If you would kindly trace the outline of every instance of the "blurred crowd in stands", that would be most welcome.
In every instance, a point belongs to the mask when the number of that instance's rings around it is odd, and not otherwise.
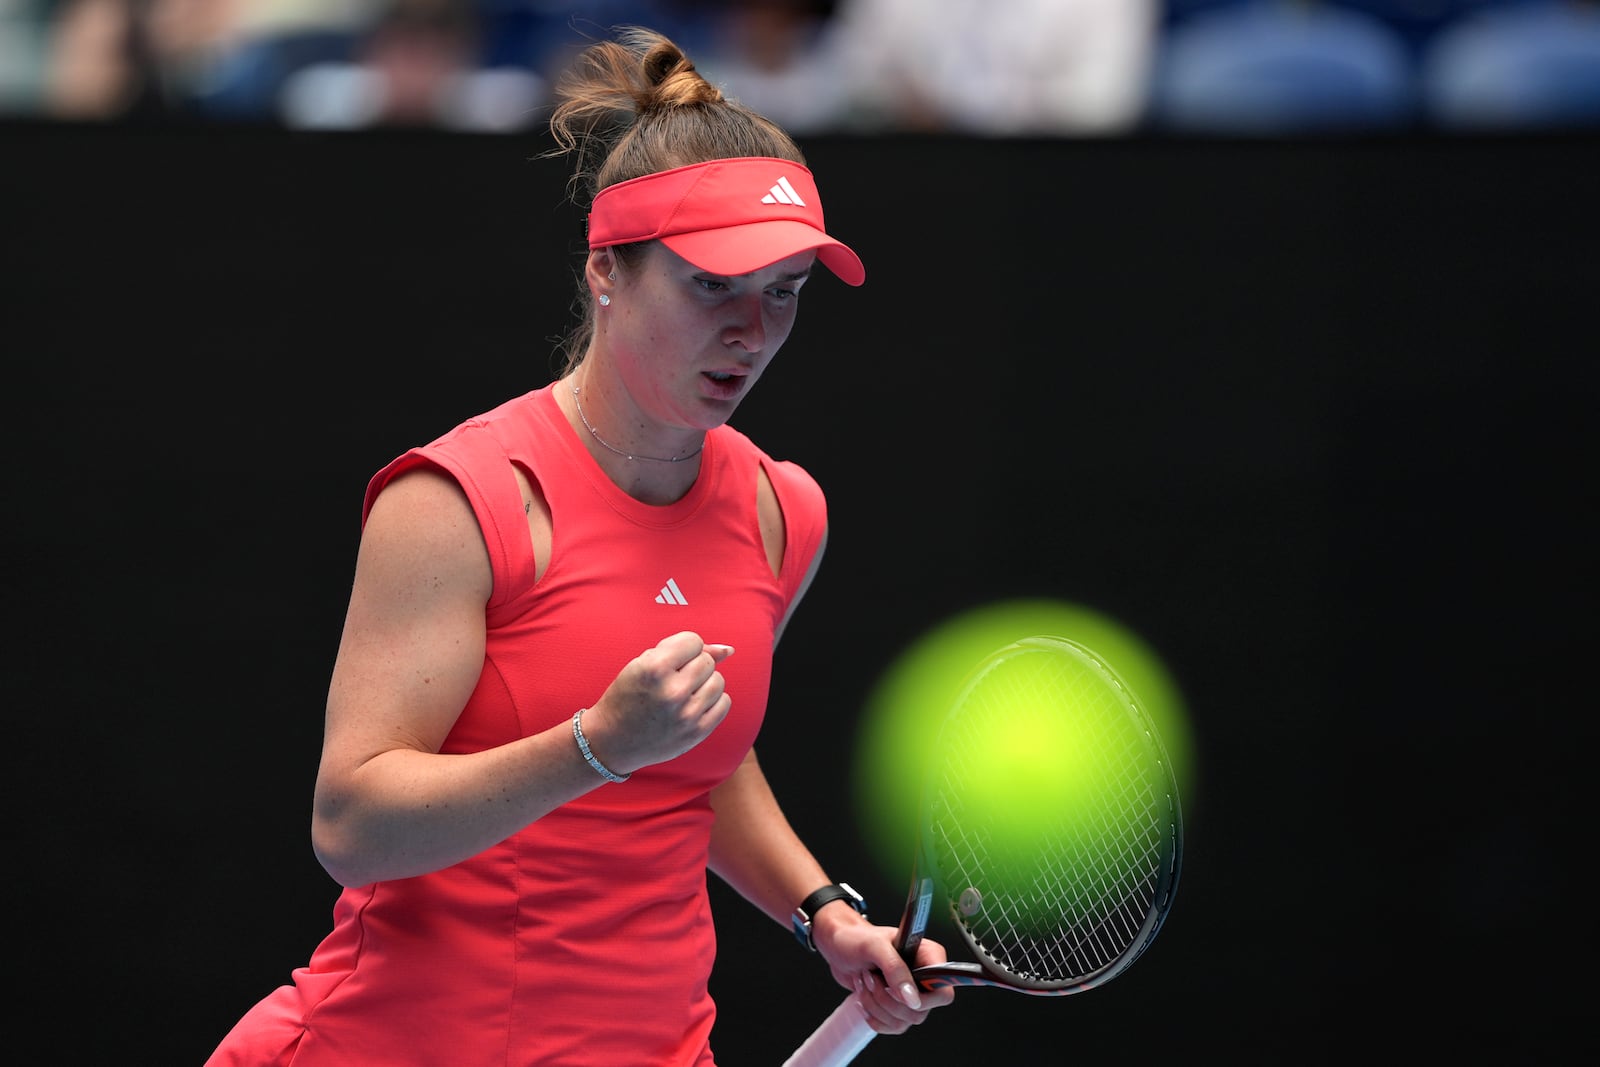
[[[0,118],[69,122],[221,122],[307,129],[415,126],[488,133],[536,129],[546,117],[552,82],[575,52],[620,24],[642,24],[675,37],[712,81],[798,134],[940,132],[990,136],[1100,136],[1148,130],[1242,135],[1431,128],[1454,130],[1557,128],[1600,129],[1600,0],[589,0],[0,0]]]

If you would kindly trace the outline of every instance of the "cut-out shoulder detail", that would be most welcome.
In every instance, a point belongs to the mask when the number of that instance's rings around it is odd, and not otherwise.
[[[549,564],[552,552],[553,524],[548,503],[541,488],[523,466],[513,463],[513,469],[524,503],[535,566],[535,581],[542,577]]]
[[[786,549],[786,532],[784,514],[776,492],[764,464],[758,468],[757,502],[760,530],[771,570],[775,578],[780,576]]]

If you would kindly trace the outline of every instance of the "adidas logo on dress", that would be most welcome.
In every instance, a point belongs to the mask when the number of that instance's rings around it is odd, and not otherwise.
[[[667,582],[655,598],[655,603],[679,606],[687,606],[688,602],[674,579],[669,578]]]
[[[785,177],[780,177],[767,195],[762,198],[761,202],[767,204],[787,204],[803,207],[807,206],[805,202]]]

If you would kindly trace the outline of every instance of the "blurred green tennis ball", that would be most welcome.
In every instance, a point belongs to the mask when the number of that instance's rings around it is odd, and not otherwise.
[[[924,632],[895,658],[869,693],[855,750],[853,788],[865,840],[889,879],[903,876],[916,830],[925,770],[931,748],[946,714],[975,666],[994,651],[1028,636],[1053,635],[1079,643],[1103,659],[1151,716],[1165,744],[1181,791],[1189,776],[1191,743],[1181,695],[1165,666],[1146,642],[1124,625],[1094,609],[1064,601],[1037,598],[996,602],[964,612]],[[1080,799],[1101,787],[1088,766],[1078,775],[1062,775],[1058,758],[1045,754],[1080,748],[1061,735],[1061,721],[1021,698],[1008,711],[1010,724],[1005,737],[974,748],[972,803],[991,815],[1000,849],[1034,840],[1038,829],[1033,813],[1077,809]],[[1026,658],[1010,669],[1033,669]]]
[[[1025,653],[1012,656],[994,665],[973,689],[987,707],[972,720],[981,726],[949,741],[960,746],[958,758],[944,765],[952,793],[960,798],[962,824],[983,830],[991,848],[1001,855],[1027,859],[1041,837],[1059,827],[1065,813],[1085,810],[1085,802],[1103,788],[1101,766],[1091,745],[1072,715],[1059,713],[1041,695],[1055,691],[1062,668],[1074,666],[1054,657]]]
[[[979,928],[1055,930],[1062,923],[1097,923],[1122,906],[1160,840],[1150,823],[1151,806],[1165,793],[1165,771],[1149,757],[1140,723],[1127,714],[1124,685],[1094,652],[1079,643],[1042,634],[1009,644],[974,674],[955,700],[965,713],[947,721],[936,745],[928,793],[929,845],[946,890],[975,905],[965,916]]]

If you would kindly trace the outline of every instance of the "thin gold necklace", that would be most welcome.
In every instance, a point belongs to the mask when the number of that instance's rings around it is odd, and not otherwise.
[[[617,448],[603,439],[584,413],[579,397],[580,388],[575,384],[572,388],[572,394],[581,421],[598,443],[611,452],[630,460],[645,460],[664,463],[676,463],[694,458],[703,450],[704,442],[692,452],[682,456],[662,458],[631,453]]]

